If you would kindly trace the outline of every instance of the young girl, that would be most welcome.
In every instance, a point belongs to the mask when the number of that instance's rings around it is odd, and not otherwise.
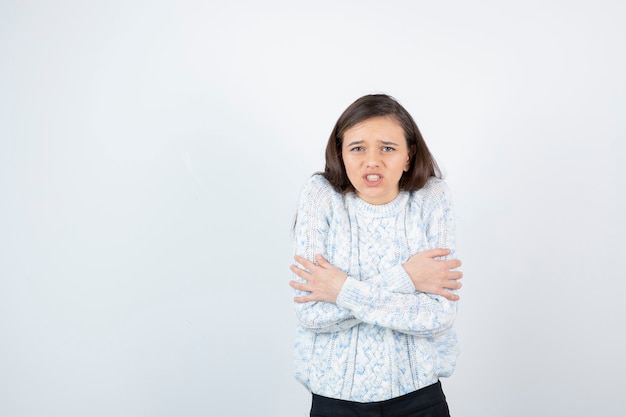
[[[452,327],[456,314],[461,272],[455,269],[462,264],[455,259],[453,215],[449,190],[412,117],[396,100],[389,96],[378,94],[361,97],[346,109],[337,122],[327,143],[325,171],[309,178],[301,194],[295,226],[296,264],[290,266],[295,278],[289,283],[295,290],[295,307],[298,325],[295,353],[296,378],[312,392],[311,417],[364,416],[450,416],[439,378],[452,375],[458,353],[457,340]]]

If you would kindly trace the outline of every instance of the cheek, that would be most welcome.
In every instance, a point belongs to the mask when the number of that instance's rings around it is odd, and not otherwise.
[[[354,169],[355,163],[349,157],[347,158],[343,158],[343,164],[348,174]]]
[[[346,173],[349,178],[352,178],[358,175],[358,171],[357,171],[350,166],[346,166]]]

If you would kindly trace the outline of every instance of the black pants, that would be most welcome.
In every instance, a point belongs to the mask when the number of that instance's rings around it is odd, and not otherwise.
[[[449,410],[440,382],[432,385],[402,396],[379,402],[361,403],[330,398],[313,394],[310,417],[450,417]]]

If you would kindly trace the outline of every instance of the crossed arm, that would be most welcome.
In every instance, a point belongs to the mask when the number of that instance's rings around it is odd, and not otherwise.
[[[457,259],[447,260],[440,260],[435,258],[448,256],[451,250],[442,248],[423,251],[410,257],[408,261],[402,266],[410,277],[416,291],[441,296],[452,301],[459,301],[459,296],[449,290],[459,290],[462,285],[459,281],[463,276],[462,272],[455,269],[461,266],[461,261]],[[302,303],[313,301],[321,301],[336,304],[337,298],[348,275],[332,265],[320,254],[315,254],[315,263],[297,255],[293,259],[304,268],[301,268],[295,264],[290,266],[290,270],[305,282],[291,281],[290,286],[294,289],[308,293],[306,295],[293,297],[295,302]]]
[[[416,254],[402,268],[411,269],[414,273],[409,275],[414,288],[386,288],[367,281],[358,281],[332,265],[320,255],[315,256],[315,263],[299,256],[294,258],[302,267],[292,265],[291,269],[302,281],[290,281],[292,288],[303,292],[302,295],[294,297],[298,318],[302,326],[314,332],[329,332],[347,329],[361,322],[371,323],[409,334],[424,337],[433,336],[448,329],[452,324],[456,315],[456,302],[458,296],[449,290],[461,288],[459,280],[462,276],[462,272],[450,270],[462,264],[457,260],[435,260],[436,254],[448,253],[448,249],[433,249]],[[422,290],[430,288],[443,295],[435,295]]]
[[[445,185],[436,189],[439,193],[427,211],[427,218],[422,219],[428,225],[425,236],[431,249],[413,255],[403,264],[383,270],[379,274],[358,280],[348,276],[345,272],[331,264],[322,256],[326,247],[324,242],[329,231],[329,220],[333,207],[333,195],[321,184],[311,181],[301,200],[296,227],[296,251],[295,264],[290,267],[296,278],[289,283],[296,293],[294,299],[297,319],[302,327],[314,332],[330,332],[347,329],[362,322],[366,322],[421,336],[431,336],[450,327],[456,315],[456,301],[459,297],[453,292],[461,287],[462,273],[456,269],[462,264],[458,259],[443,259],[449,255],[454,258],[453,220]],[[342,210],[339,205],[334,210]]]

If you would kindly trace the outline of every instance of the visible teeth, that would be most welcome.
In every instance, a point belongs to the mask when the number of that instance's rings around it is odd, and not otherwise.
[[[372,181],[376,181],[380,179],[380,177],[379,175],[371,174],[366,176],[367,180]]]

